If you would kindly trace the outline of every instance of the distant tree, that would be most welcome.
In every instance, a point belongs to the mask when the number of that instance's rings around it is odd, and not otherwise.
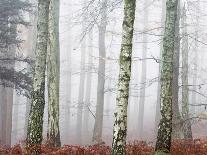
[[[32,10],[32,6],[29,2],[25,2],[21,0],[10,1],[6,0],[1,0],[0,3],[0,63],[1,71],[6,73],[5,75],[1,74],[0,75],[0,80],[1,80],[0,84],[5,86],[8,87],[14,87],[15,82],[17,85],[16,89],[20,90],[20,92],[21,92],[26,89],[27,91],[27,96],[30,90],[31,83],[27,83],[27,81],[22,82],[11,77],[16,77],[14,70],[14,65],[9,67],[8,68],[8,64],[14,64],[15,61],[22,61],[32,65],[33,61],[31,59],[22,57],[17,57],[15,56],[16,46],[18,46],[24,41],[18,36],[17,27],[20,25],[29,26],[29,23],[25,21],[24,17],[24,13],[27,12],[31,12]],[[30,77],[28,72],[26,73],[25,71],[21,71],[21,73],[18,73],[22,75],[23,76],[28,76],[23,78],[26,79],[28,78],[26,77]],[[10,47],[13,46],[13,48]]]
[[[174,50],[175,26],[177,15],[177,7],[178,1],[176,0],[167,0],[166,3],[166,14],[165,29],[163,41],[163,49],[161,61],[162,61],[161,70],[161,78],[160,76],[161,82],[160,104],[161,106],[161,119],[159,124],[157,138],[155,150],[158,152],[170,153],[171,143],[172,123],[172,117],[173,113],[172,108],[172,90],[173,70],[173,62]]]
[[[141,81],[142,87],[140,91],[139,109],[138,116],[138,138],[142,139],[143,137],[143,129],[144,115],[145,99],[145,94],[146,80],[147,74],[146,76],[147,70],[147,61],[142,61],[142,66]],[[144,32],[146,32],[148,28],[148,16],[149,16],[147,7],[149,2],[150,1],[146,0],[144,2],[144,20],[143,25],[144,23]],[[146,34],[143,34],[143,38],[142,53],[142,59],[146,59],[148,50],[148,46],[147,42],[148,38]]]
[[[105,39],[105,35],[107,23],[107,0],[102,0],[101,3],[101,9],[100,7],[101,17],[100,22],[98,26],[99,34],[99,57],[98,76],[98,80],[97,93],[96,110],[95,117],[95,121],[93,135],[93,142],[95,142],[100,143],[102,140],[102,135],[103,121],[104,103],[104,97],[105,79],[105,60],[106,54]]]
[[[28,2],[24,2],[20,0],[12,1],[5,0],[1,0],[0,3],[0,93],[0,123],[1,127],[0,134],[0,142],[7,145],[11,145],[12,118],[13,96],[13,88],[17,89],[21,93],[26,90],[28,92],[31,88],[31,80],[28,74],[22,72],[18,72],[14,70],[15,65],[15,61],[23,61],[27,62],[27,60],[22,58],[17,58],[15,55],[17,47],[23,41],[18,37],[17,26],[22,25],[27,26],[28,24],[24,19],[23,14],[24,16],[25,11],[31,11],[31,6]]]
[[[85,34],[82,39],[81,46],[81,54],[80,71],[79,87],[78,98],[78,103],[77,114],[76,131],[77,136],[76,136],[78,145],[79,144],[82,144],[82,131],[83,113],[84,98],[85,80],[85,64],[86,46],[86,39]],[[83,12],[82,20],[83,18],[82,27],[82,31],[83,35],[85,33],[86,25],[85,21],[87,16],[85,12]],[[86,5],[86,0],[83,0],[83,10]]]
[[[135,13],[136,4],[136,0],[124,0],[124,16],[122,28],[122,40],[120,56],[119,64],[120,66],[119,76],[118,87],[118,92],[116,100],[116,110],[114,114],[115,118],[115,120],[113,130],[113,134],[112,153],[114,155],[125,155],[126,153],[125,149],[126,145],[127,123],[127,110],[129,95],[129,85],[131,74],[131,67],[132,47],[132,43],[134,27]]]
[[[184,138],[188,138],[186,139],[192,138],[191,122],[189,116],[189,98],[188,81],[188,55],[189,51],[188,38],[187,29],[186,14],[186,10],[185,5],[184,5],[182,13],[182,26],[183,30],[182,35],[182,72],[181,76],[182,80],[182,114],[184,122],[183,123],[183,130]]]

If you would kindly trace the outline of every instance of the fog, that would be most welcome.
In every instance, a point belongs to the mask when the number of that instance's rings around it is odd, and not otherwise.
[[[107,0],[107,8],[101,7],[101,1],[95,0],[78,0],[74,1],[64,0],[60,0],[59,25],[60,65],[59,100],[60,118],[59,120],[61,144],[75,144],[84,145],[95,144],[92,140],[95,122],[97,102],[104,102],[102,134],[101,138],[107,145],[111,145],[113,136],[114,114],[115,110],[119,75],[119,59],[122,40],[123,6],[123,2],[119,0]],[[136,2],[136,13],[134,27],[133,47],[132,58],[132,69],[130,82],[127,125],[127,141],[142,140],[155,143],[157,135],[156,112],[157,104],[160,100],[158,92],[160,72],[159,69],[161,60],[160,53],[162,49],[164,25],[163,18],[165,19],[162,7],[164,9],[162,0],[140,0]],[[191,118],[191,122],[193,138],[199,138],[206,137],[207,119],[206,103],[207,95],[207,64],[205,63],[207,56],[206,52],[207,42],[207,14],[206,10],[207,4],[207,0],[181,0],[180,6],[181,20],[184,6],[186,10],[187,23],[183,26],[180,21],[180,35],[181,39],[180,52],[178,84],[179,89],[178,98],[178,104],[180,108],[180,112],[182,117],[182,53],[182,41],[184,28],[187,27],[188,45],[188,65],[189,115]],[[27,125],[29,109],[31,100],[24,95],[24,91],[17,88],[8,87],[3,84],[0,89],[1,94],[0,97],[0,122],[0,142],[4,145],[12,145],[20,143],[26,139]],[[18,37],[23,41],[17,46],[15,46],[15,55],[23,58],[27,57],[35,60],[35,51],[37,24],[37,2],[30,0],[33,4],[32,11],[28,12],[23,12],[23,18],[30,23],[28,26],[17,25]],[[11,103],[12,117],[11,132],[11,136],[5,138],[11,138],[11,143],[3,139],[6,132],[3,120],[9,121],[8,118],[4,118],[9,112],[8,108]],[[44,110],[44,118],[43,139],[47,140],[48,122],[48,92],[46,83],[45,90],[45,96],[46,104]],[[15,70],[24,72],[31,71],[31,65],[26,62],[15,60]],[[102,101],[97,101],[97,88],[99,82],[104,84],[104,95]],[[100,31],[104,23],[106,25],[106,29],[104,33],[105,42],[100,43]],[[99,67],[99,60],[105,63],[105,73],[100,72]],[[140,128],[140,112],[143,112],[143,129]],[[105,57],[99,55],[99,50],[105,49]],[[5,62],[0,59],[0,65],[4,66]],[[143,102],[143,110],[138,111]],[[0,58],[4,58],[5,54],[1,54]],[[12,95],[7,90],[13,91]],[[7,106],[7,111],[3,108]],[[47,80],[47,71],[46,73],[46,82]],[[140,130],[143,130],[140,136]]]

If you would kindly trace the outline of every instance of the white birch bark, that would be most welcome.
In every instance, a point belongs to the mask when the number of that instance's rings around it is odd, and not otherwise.
[[[45,102],[45,82],[46,60],[47,49],[48,35],[48,22],[49,4],[50,0],[38,0],[38,12],[37,33],[37,37],[36,52],[35,56],[36,56],[35,68],[33,78],[33,89],[31,97],[31,105],[28,122],[27,135],[27,146],[28,152],[29,150],[31,154],[39,154],[41,150],[41,149],[38,144],[41,144],[42,140],[43,122],[43,118]],[[30,147],[34,145],[36,146],[34,147]]]
[[[122,28],[122,40],[120,56],[120,61],[119,59],[120,67],[119,75],[118,88],[118,92],[116,100],[116,109],[114,115],[115,116],[115,120],[113,130],[112,155],[125,155],[126,153],[125,149],[126,145],[127,123],[127,110],[129,95],[129,86],[131,74],[131,66],[132,48],[133,32],[134,28],[135,12],[136,4],[136,0],[124,0],[124,16]]]

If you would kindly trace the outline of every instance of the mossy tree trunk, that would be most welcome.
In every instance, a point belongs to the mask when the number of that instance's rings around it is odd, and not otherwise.
[[[120,56],[119,64],[120,66],[119,76],[118,87],[118,92],[116,100],[116,110],[114,114],[115,118],[115,120],[113,130],[113,134],[112,153],[114,155],[125,155],[126,153],[125,149],[126,145],[127,123],[127,110],[129,94],[129,85],[131,74],[131,66],[132,48],[133,32],[134,28],[135,12],[136,4],[136,0],[124,0],[124,16],[122,28],[122,40]]]
[[[173,82],[172,91],[173,95],[172,99],[173,117],[172,138],[181,138],[182,134],[181,125],[181,117],[179,107],[179,100],[178,102],[179,96],[179,68],[180,62],[179,64],[180,58],[180,39],[181,41],[180,34],[180,0],[178,0],[177,11],[177,16],[175,28],[175,35],[174,52],[173,69]]]
[[[48,41],[48,46],[47,64],[48,92],[48,131],[47,136],[48,140],[53,146],[58,147],[61,145],[60,141],[59,120],[59,85],[60,67],[59,38],[59,4],[60,6],[59,0],[50,0],[49,13],[49,23],[48,27],[49,33],[48,31],[49,36]]]
[[[161,115],[160,112],[160,94],[161,86],[160,82],[161,68],[161,62],[159,65],[158,79],[157,94],[156,112],[155,117],[155,129],[154,132],[156,136],[158,129],[158,127]],[[164,35],[165,18],[166,14],[166,0],[162,0],[162,9],[161,24],[162,28],[161,35]],[[163,46],[163,42],[161,42],[160,49],[160,59],[162,55]]]
[[[34,72],[33,79],[33,90],[31,96],[31,105],[28,122],[27,135],[27,149],[29,149],[31,155],[32,154],[40,154],[41,149],[39,145],[42,141],[43,121],[43,117],[45,102],[45,81],[46,59],[47,50],[48,34],[48,22],[49,4],[50,0],[38,0],[38,15],[37,30],[37,34],[36,55],[36,59]],[[35,148],[30,146],[35,145]]]
[[[186,10],[184,5],[182,17],[182,26],[183,30],[182,35],[183,36],[182,39],[182,72],[181,76],[182,80],[182,108],[183,124],[183,130],[184,138],[192,138],[191,122],[189,118],[189,98],[188,81],[188,51],[189,53],[188,44],[188,38],[187,29],[186,14]]]
[[[161,151],[167,153],[171,152],[170,151],[171,145],[172,122],[172,88],[173,70],[173,66],[174,46],[175,26],[177,15],[177,0],[167,0],[166,3],[166,14],[165,29],[163,41],[163,46],[161,72],[161,89],[160,98],[161,110],[160,108],[161,114],[161,118],[158,129],[158,133],[157,138],[155,150],[157,151]]]

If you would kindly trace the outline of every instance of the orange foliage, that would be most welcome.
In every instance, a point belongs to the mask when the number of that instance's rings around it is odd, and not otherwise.
[[[111,148],[110,147],[105,145],[106,144],[99,144],[90,146],[80,147],[82,146],[64,145],[63,147],[59,148],[53,148],[47,144],[44,144],[41,146],[42,150],[42,155],[110,155]],[[173,140],[172,145],[171,155],[207,155],[207,139],[203,139],[203,140],[199,139],[189,140],[184,140],[176,139],[178,140]],[[127,153],[127,155],[149,155],[153,154],[154,150],[154,149],[151,144],[147,144],[146,142],[142,141],[135,141],[128,144],[126,149]],[[19,146],[21,145],[15,145],[15,146],[11,148],[7,148],[2,146],[0,146],[0,155],[28,155],[25,150],[24,150]]]

